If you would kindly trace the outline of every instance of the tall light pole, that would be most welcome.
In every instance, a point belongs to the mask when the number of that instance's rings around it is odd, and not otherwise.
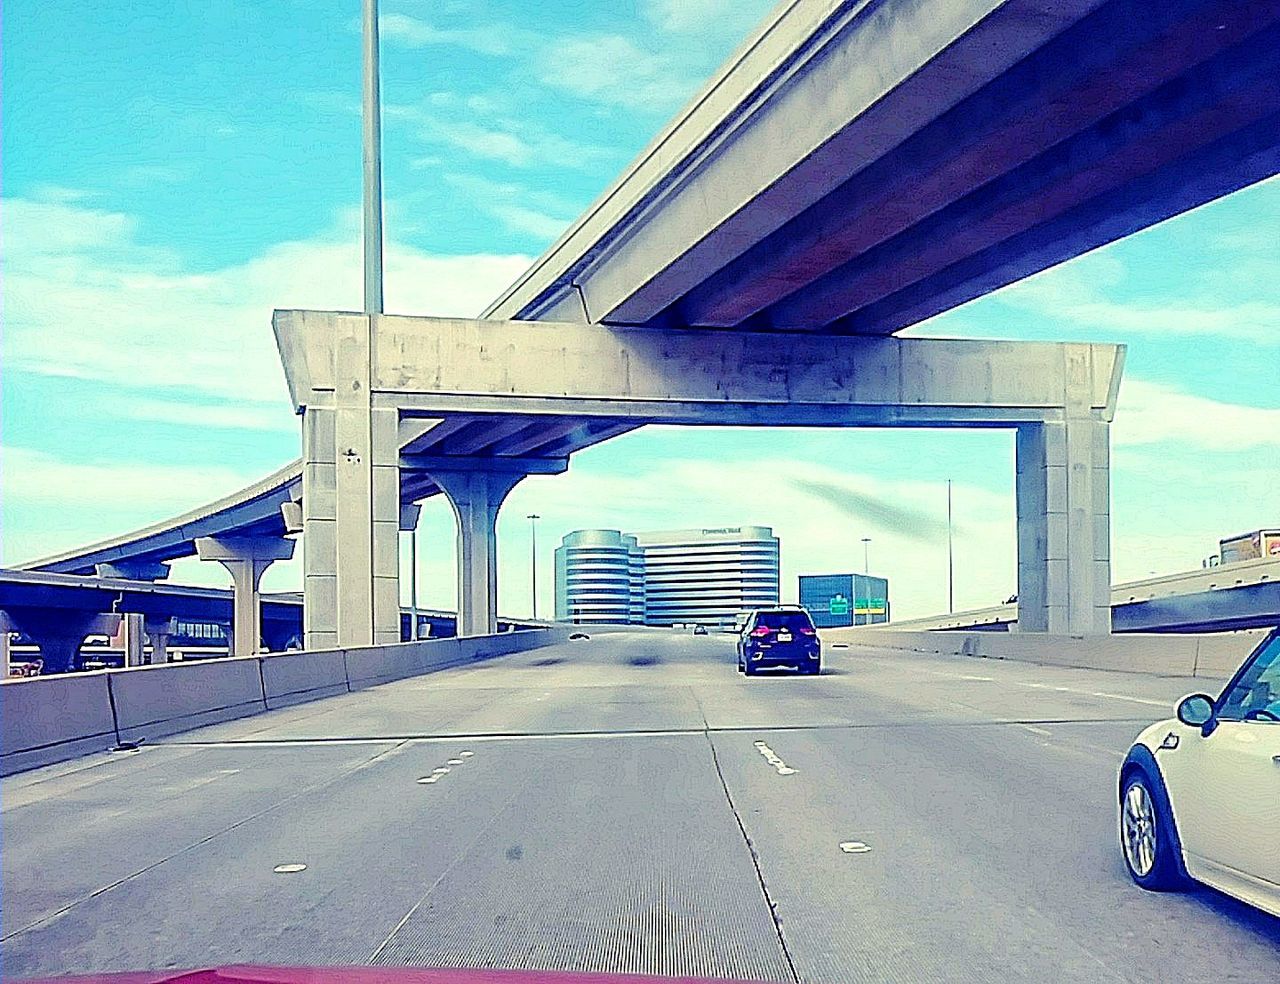
[[[861,540],[864,546],[864,574],[869,576],[869,544],[871,541],[871,537],[863,537]]]
[[[952,480],[948,479],[946,484],[947,488],[947,574],[948,608],[949,614],[954,612],[953,573],[953,535],[952,512]]]
[[[363,243],[364,265],[364,313],[369,314],[383,314],[383,255],[380,106],[378,6],[377,0],[363,0]]]
[[[528,514],[526,518],[530,521],[531,543],[531,585],[532,607],[532,619],[537,620],[537,558],[536,535],[536,521],[542,518],[537,514]]]

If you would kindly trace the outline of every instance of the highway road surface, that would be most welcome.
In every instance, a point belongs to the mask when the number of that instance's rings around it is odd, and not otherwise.
[[[4,779],[2,952],[5,977],[238,962],[553,968],[843,984],[890,981],[1110,982],[1280,980],[1280,922],[1206,889],[1183,895],[1148,895],[1130,884],[1115,844],[1115,772],[1132,736],[1204,682],[957,658],[930,658],[861,648],[830,650],[821,677],[739,676],[729,640],[653,631],[609,634],[173,736],[131,753],[103,754]]]

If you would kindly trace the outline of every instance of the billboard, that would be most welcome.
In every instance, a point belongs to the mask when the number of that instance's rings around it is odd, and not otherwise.
[[[820,628],[883,623],[889,620],[888,580],[884,578],[857,574],[799,575],[799,604],[808,610],[816,626]]]

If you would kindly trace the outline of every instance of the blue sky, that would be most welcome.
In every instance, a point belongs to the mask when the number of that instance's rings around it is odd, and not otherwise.
[[[246,484],[297,455],[298,442],[268,324],[273,306],[350,307],[359,305],[359,2],[306,2],[122,5],[55,0],[6,8],[3,76],[4,264],[2,560],[8,564],[140,526]],[[383,0],[383,66],[389,309],[406,313],[475,315],[590,202],[734,48],[769,7],[758,0],[641,0],[617,4]],[[1115,433],[1113,525],[1117,579],[1195,567],[1222,535],[1280,522],[1280,244],[1280,182],[1270,181],[933,320],[914,334],[1127,341],[1130,353]],[[573,527],[772,524],[783,538],[786,594],[796,573],[860,565],[862,535],[872,536],[872,565],[892,578],[899,613],[936,611],[945,597],[940,539],[811,499],[781,478],[758,480],[762,460],[936,517],[947,477],[956,481],[958,604],[985,605],[1013,591],[1012,437],[1002,433],[691,431],[648,429],[578,455],[568,476],[531,479],[516,489],[501,519],[504,609],[528,610],[527,512],[544,515],[540,541],[548,549]],[[423,510],[423,600],[452,605],[452,517],[438,500]],[[220,584],[220,568],[182,562],[179,577]],[[267,587],[295,585],[296,567],[277,565]],[[539,605],[551,610],[550,564],[544,562]]]

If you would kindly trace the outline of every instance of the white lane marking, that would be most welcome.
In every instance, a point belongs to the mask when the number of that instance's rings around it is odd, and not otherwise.
[[[1091,696],[1121,700],[1161,707],[1170,707],[1172,702],[1168,701],[1159,701],[1105,692],[1090,692]]]
[[[418,784],[434,784],[442,777],[438,774],[433,774],[416,780]]]
[[[454,766],[463,764],[463,760],[459,758],[453,758],[448,760],[447,765]]]
[[[1003,684],[1033,689],[1050,690],[1059,693],[1067,693],[1125,701],[1159,707],[1170,707],[1170,701],[1155,700],[1107,692],[1087,691],[1062,686],[1058,686],[1041,683],[1003,679],[999,682]],[[979,679],[971,676],[947,673],[934,670],[923,670],[927,673],[947,678],[964,680]]]
[[[1052,737],[1052,732],[1045,729],[1029,725],[1018,725],[1022,728],[1027,731],[1040,736],[1048,737]]]
[[[474,752],[469,750],[465,750],[459,753],[461,758],[466,758],[474,756]]]
[[[450,772],[450,768],[443,766],[433,769],[433,774],[440,775],[446,774]]]
[[[840,843],[839,847],[843,853],[850,854],[858,854],[869,853],[871,849],[866,843],[859,841],[848,841]]]
[[[765,742],[758,740],[754,744],[757,750],[775,769],[779,775],[790,775],[794,774],[798,771],[788,766]]]
[[[282,874],[293,873],[297,873],[306,870],[306,864],[300,863],[285,863],[274,867],[273,872]]]
[[[979,682],[993,682],[994,678],[987,676],[978,676],[962,675],[957,678],[961,680]]]

